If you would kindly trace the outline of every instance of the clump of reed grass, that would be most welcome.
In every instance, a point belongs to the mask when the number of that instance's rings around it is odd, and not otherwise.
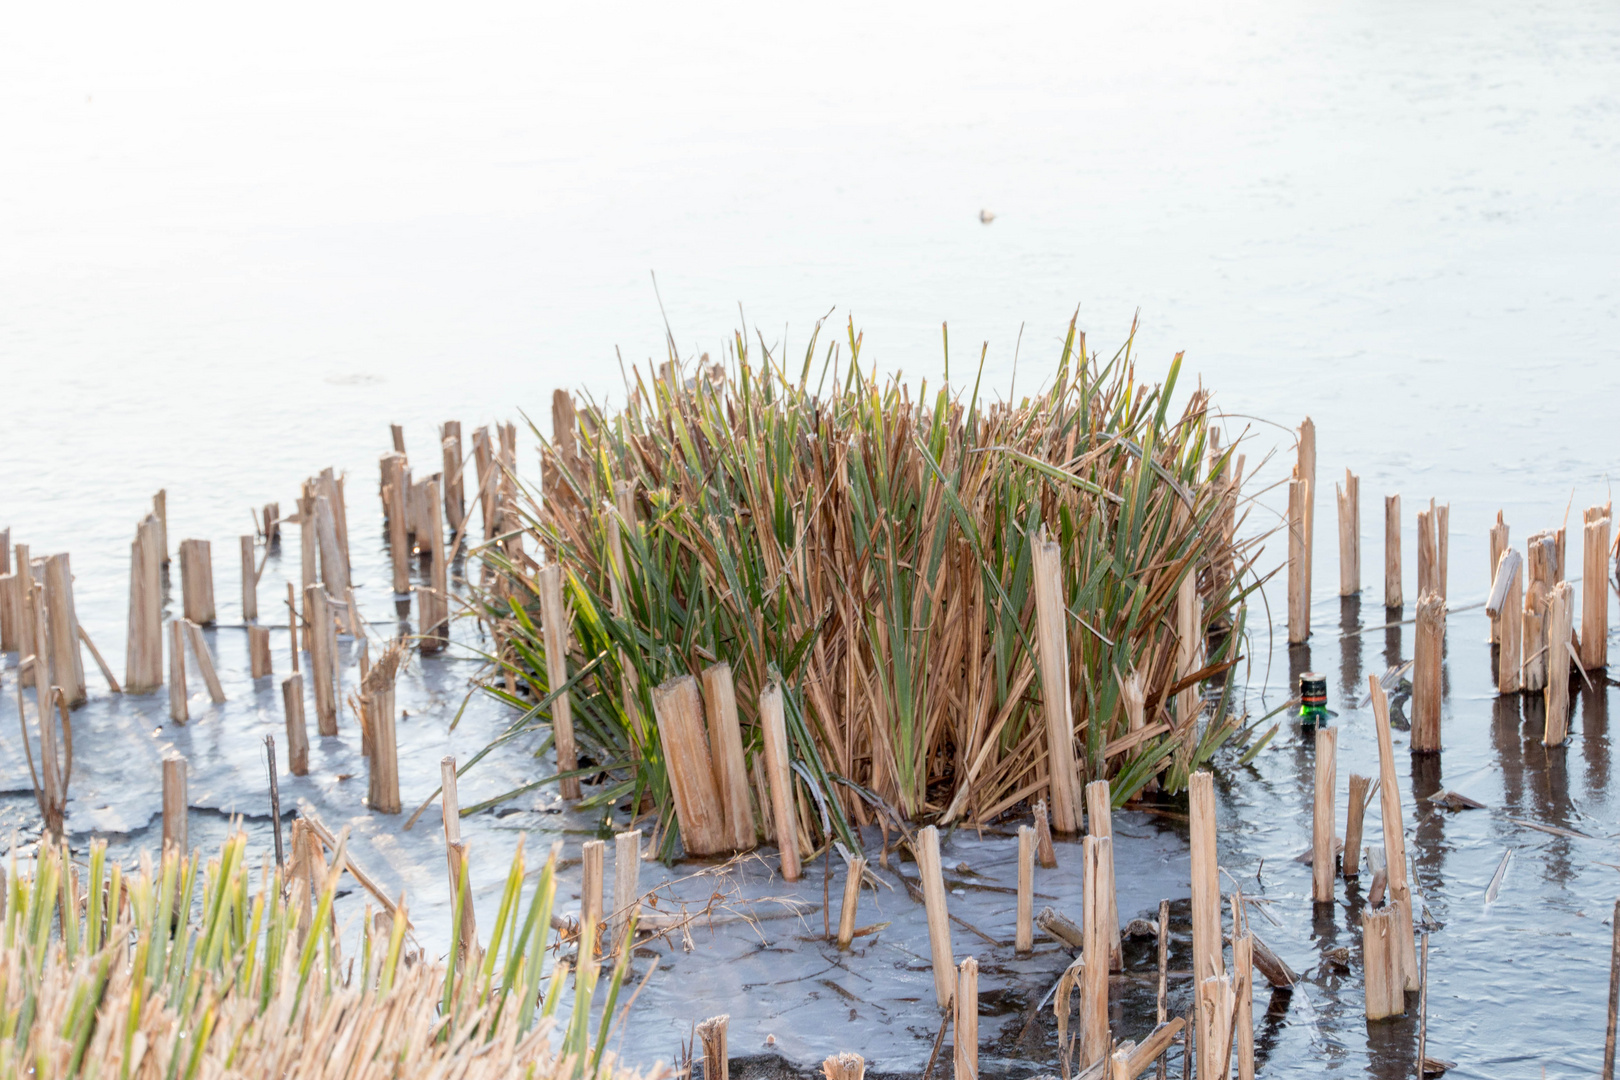
[[[105,842],[92,842],[87,865],[74,865],[63,848],[44,844],[22,874],[12,857],[0,928],[0,1079],[209,1080],[216,1078],[490,1078],[642,1080],[607,1050],[611,1018],[628,966],[628,949],[621,950],[595,1033],[589,1031],[596,962],[584,965],[560,1046],[553,1038],[568,962],[541,969],[550,944],[555,852],[545,861],[525,909],[520,899],[526,871],[521,848],[513,862],[487,955],[459,956],[452,946],[446,966],[408,950],[408,913],[402,896],[394,918],[364,919],[358,956],[344,956],[333,910],[343,839],[307,918],[300,893],[309,885],[264,867],[251,887],[244,833],[237,832],[207,861],[168,849],[156,869],[148,856],[133,876],[107,863]]]
[[[861,338],[854,329],[822,354],[814,336],[797,369],[736,333],[727,365],[683,365],[673,352],[654,378],[636,369],[622,410],[564,402],[552,441],[542,440],[542,489],[519,492],[528,543],[565,567],[573,643],[565,686],[548,682],[533,561],[488,549],[500,578],[482,600],[511,689],[488,689],[522,711],[512,733],[548,723],[550,701],[567,689],[586,776],[607,779],[588,800],[652,808],[667,827],[674,815],[649,690],[721,660],[732,666],[750,763],[760,751],[756,704],[768,678],[784,681],[801,815],[814,834],[855,845],[851,826],[879,816],[987,823],[1044,791],[1047,758],[1035,637],[1030,540],[1046,533],[1061,546],[1068,613],[1073,729],[1084,779],[1111,778],[1117,804],[1155,780],[1172,793],[1242,727],[1229,708],[1232,669],[1239,656],[1255,541],[1237,541],[1240,479],[1231,456],[1211,435],[1208,392],[1197,388],[1172,412],[1180,354],[1159,384],[1139,383],[1130,340],[1108,361],[1089,354],[1073,322],[1046,388],[1015,403],[986,401],[979,386],[917,387],[861,370]],[[1200,672],[1177,670],[1176,591],[1189,575],[1197,580],[1208,659]],[[1120,687],[1134,675],[1146,688],[1145,719],[1133,734]],[[1177,703],[1178,690],[1207,684],[1222,691],[1210,711]],[[767,802],[757,769],[751,768],[759,806]]]

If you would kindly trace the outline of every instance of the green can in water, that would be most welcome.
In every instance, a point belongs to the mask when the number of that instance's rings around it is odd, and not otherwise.
[[[1308,672],[1301,675],[1299,680],[1300,720],[1302,724],[1314,726],[1327,724],[1333,715],[1327,708],[1327,681],[1325,676],[1319,673]]]

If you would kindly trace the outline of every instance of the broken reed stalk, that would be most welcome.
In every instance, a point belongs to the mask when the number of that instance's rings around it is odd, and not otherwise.
[[[858,856],[852,856],[846,859],[846,877],[840,912],[837,940],[839,950],[847,950],[851,946],[856,928],[856,923],[860,891],[868,860]]]
[[[978,1010],[978,965],[975,957],[969,956],[963,960],[957,973],[953,1030],[953,1051],[954,1077],[958,1080],[978,1080],[978,1064],[979,1019]]]
[[[727,1031],[730,1014],[722,1014],[703,1021],[695,1026],[694,1031],[703,1048],[703,1080],[729,1080],[729,1058],[727,1046]]]
[[[43,634],[39,627],[43,620],[36,617],[36,595],[38,587],[33,574],[29,546],[19,543],[14,547],[16,568],[12,584],[12,603],[18,629],[17,649],[19,661],[31,655],[36,656],[36,664],[26,671],[19,671],[19,686],[35,686],[36,692],[41,684],[48,688],[52,684],[47,674],[41,677],[49,665],[48,651],[35,646]]]
[[[307,775],[309,766],[309,746],[304,709],[303,677],[299,672],[294,672],[281,681],[287,739],[288,769],[291,774],[300,776]]]
[[[1416,606],[1416,623],[1412,680],[1411,750],[1415,753],[1438,753],[1441,749],[1442,658],[1444,654],[1446,621],[1446,600],[1434,591],[1420,592]]]
[[[768,780],[772,823],[780,853],[782,875],[786,881],[797,881],[800,875],[797,814],[792,783],[782,690],[780,683],[773,680],[766,687],[760,698],[759,720],[762,733],[766,775]]]
[[[1108,940],[1109,970],[1123,971],[1120,929],[1116,895],[1112,886],[1114,879],[1113,850],[1111,844],[1102,850],[1101,856],[1106,862],[1106,876],[1109,886],[1103,897],[1107,909],[1102,913]],[[1112,839],[1111,812],[1111,790],[1108,780],[1098,780],[1087,784],[1084,790],[1089,834],[1103,838]]]
[[[642,830],[637,829],[615,834],[615,864],[614,909],[610,923],[613,947],[616,951],[625,948],[624,937],[628,931],[631,917],[639,913],[641,894],[639,887],[639,873],[641,858]]]
[[[338,735],[337,717],[338,689],[336,683],[336,653],[335,630],[326,590],[320,584],[312,584],[305,589],[307,619],[306,642],[309,653],[318,732],[322,737]]]
[[[1342,865],[1342,873],[1346,879],[1358,877],[1360,863],[1365,811],[1371,782],[1370,778],[1356,773],[1351,773],[1348,782],[1348,796],[1347,819]]]
[[[169,664],[169,677],[168,681],[170,717],[175,723],[184,724],[189,718],[185,663],[185,628],[182,620],[176,619],[170,621]]]
[[[726,833],[731,847],[739,851],[752,850],[757,840],[750,797],[743,744],[730,664],[720,663],[703,669],[703,696],[707,713],[708,735],[715,782],[723,807]]]
[[[1031,542],[1043,708],[1045,720],[1048,767],[1048,792],[1056,830],[1070,835],[1078,831],[1080,811],[1074,788],[1077,780],[1074,757],[1067,621],[1059,545],[1044,536]]]
[[[52,685],[60,687],[70,708],[83,703],[87,698],[79,629],[72,589],[72,576],[68,553],[57,553],[43,559],[44,598],[51,656]]]
[[[98,667],[113,693],[122,693],[121,688],[111,669],[82,625],[78,625],[77,631],[80,642],[89,650]]]
[[[262,626],[250,626],[248,632],[251,677],[257,679],[273,674],[273,668],[269,628]]]
[[[187,762],[184,757],[171,756],[162,760],[162,844],[165,851],[172,849],[183,854],[190,851],[188,833],[188,789]]]
[[[382,494],[387,522],[393,593],[397,596],[409,594],[410,589],[410,553],[407,496],[410,483],[409,470],[405,457],[396,453],[383,456],[380,460],[382,477]]]
[[[1304,531],[1305,553],[1304,578],[1304,601],[1307,614],[1307,635],[1308,631],[1308,614],[1312,600],[1312,580],[1314,565],[1314,510],[1317,487],[1316,448],[1316,431],[1313,420],[1307,416],[1298,427],[1296,461],[1292,479],[1306,483],[1304,506]]]
[[[396,640],[387,646],[362,681],[361,694],[369,739],[368,772],[368,805],[373,812],[392,814],[401,813],[395,702],[395,682],[398,670],[404,658],[404,645]]]
[[[1200,1080],[1222,1080],[1229,1075],[1233,1038],[1234,993],[1231,976],[1205,979],[1198,989],[1198,1003],[1207,1020],[1198,1030],[1196,1040]]]
[[[1395,767],[1387,697],[1377,676],[1369,676],[1369,684],[1379,750],[1381,810],[1385,853],[1387,860],[1389,908],[1396,912],[1395,948],[1401,979],[1401,989],[1417,989],[1414,920],[1408,884],[1406,850],[1403,827],[1400,792]]]
[[[1432,499],[1429,509],[1420,509],[1416,515],[1417,583],[1417,594],[1419,598],[1431,592],[1437,592],[1438,553],[1435,535]]]
[[[581,850],[581,892],[580,925],[582,930],[588,926],[599,933],[604,923],[605,841],[598,839],[584,841]],[[579,950],[581,972],[586,963],[595,963],[596,942],[581,939]]]
[[[1495,620],[1498,646],[1497,653],[1497,685],[1499,694],[1517,693],[1521,688],[1523,612],[1522,597],[1522,559],[1518,552],[1509,546],[1503,552],[1498,562],[1492,588],[1487,601],[1487,611]]]
[[[1015,938],[1015,952],[1021,956],[1033,951],[1033,883],[1036,841],[1034,827],[1021,824],[1018,828],[1016,925]]]
[[[1403,606],[1401,545],[1401,497],[1397,495],[1385,497],[1385,608],[1399,608]]]
[[[257,564],[255,540],[254,535],[243,535],[239,537],[240,551],[241,581],[241,597],[243,618],[245,622],[254,622],[258,619],[257,598]]]
[[[1494,524],[1489,531],[1488,540],[1489,574],[1490,580],[1494,583],[1502,554],[1509,546],[1509,527],[1504,520],[1503,512],[1499,510]],[[1498,638],[1497,612],[1491,609],[1488,613],[1490,631],[1488,640],[1492,644],[1497,644]]]
[[[1583,515],[1583,561],[1581,633],[1581,666],[1589,671],[1607,666],[1609,561],[1612,527],[1612,502],[1586,509]]]
[[[702,703],[696,679],[682,675],[659,686],[653,691],[652,701],[661,741],[667,755],[666,763],[682,842],[688,854],[695,856],[715,854],[728,850],[724,815],[707,746]]]
[[[450,896],[453,908],[460,889],[465,848],[461,840],[456,758],[451,755],[441,758],[441,801]],[[464,902],[458,932],[458,950],[463,956],[472,957],[478,948],[474,904]]]
[[[288,580],[286,605],[288,612],[288,619],[290,666],[292,672],[296,673],[300,671],[299,620],[296,599],[295,586]]]
[[[943,1009],[949,1005],[952,998],[955,966],[945,887],[943,879],[937,826],[930,825],[918,830],[915,853],[929,931],[933,975],[938,1006]]]
[[[1312,897],[1316,904],[1332,903],[1334,899],[1334,882],[1337,869],[1335,855],[1336,730],[1325,725],[1317,727],[1315,735],[1315,777],[1313,806]]]
[[[403,455],[405,452],[405,444],[404,439],[403,426],[398,424],[390,424],[392,444],[396,453]]]
[[[1111,838],[1092,834],[1083,839],[1084,876],[1083,891],[1084,968],[1081,975],[1081,1047],[1080,1066],[1083,1071],[1109,1054],[1109,988],[1108,984],[1110,947],[1107,915],[1113,890]]]
[[[184,620],[185,627],[195,661],[213,702],[217,704],[225,702],[226,697],[216,671],[212,656],[199,626],[190,620]]]
[[[1449,523],[1450,504],[1432,507],[1434,526],[1437,538],[1437,563],[1435,573],[1435,590],[1443,601],[1448,598]]]
[[[184,618],[201,625],[212,624],[216,618],[211,560],[211,546],[208,540],[186,539],[179,544]]]
[[[1526,541],[1526,575],[1521,633],[1521,690],[1537,693],[1545,691],[1548,666],[1546,643],[1546,618],[1551,586],[1555,578],[1557,555],[1557,540],[1555,531],[1544,530],[1533,535]]]
[[[1336,485],[1338,512],[1340,567],[1340,596],[1350,596],[1360,592],[1360,522],[1359,479],[1347,467],[1343,486]]]
[[[1615,1080],[1617,1041],[1620,1030],[1620,900],[1616,900],[1611,922],[1612,935],[1610,983],[1603,1071],[1603,1080]]]
[[[1199,595],[1196,571],[1190,567],[1178,586],[1175,609],[1177,662],[1175,670],[1177,682],[1189,677],[1205,666],[1202,626],[1202,602]],[[1200,688],[1195,682],[1175,694],[1177,725],[1188,726],[1197,717],[1202,705]],[[1122,684],[1122,702],[1129,716],[1132,692]],[[1133,670],[1126,681],[1138,673]]]
[[[567,656],[571,643],[568,613],[563,599],[562,566],[558,563],[550,563],[541,569],[539,576],[542,626],[544,635],[548,694],[553,695],[551,713],[558,773],[572,773],[578,766],[570,697],[567,691],[557,692],[568,680]],[[582,795],[579,777],[564,775],[558,784],[563,799],[578,800]]]
[[[1288,496],[1287,557],[1288,640],[1291,645],[1304,643],[1310,636],[1308,521],[1307,517],[1311,500],[1310,485],[1307,480],[1295,479],[1289,483]]]
[[[1560,581],[1551,590],[1547,622],[1548,676],[1545,692],[1545,723],[1543,743],[1548,746],[1559,746],[1568,738],[1570,707],[1570,674],[1572,647],[1574,588],[1568,581]]]
[[[1189,776],[1189,798],[1194,986],[1201,988],[1207,980],[1217,980],[1225,974],[1221,930],[1220,897],[1216,845],[1216,814],[1212,773],[1202,770]],[[1199,1045],[1203,1046],[1215,1020],[1202,990],[1197,995]],[[1200,1050],[1199,1080],[1219,1080],[1203,1064],[1206,1055]]]

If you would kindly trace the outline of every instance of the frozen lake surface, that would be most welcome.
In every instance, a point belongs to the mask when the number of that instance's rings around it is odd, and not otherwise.
[[[1369,718],[1348,705],[1352,686],[1411,653],[1411,629],[1380,630],[1378,499],[1400,491],[1410,512],[1431,495],[1452,503],[1452,607],[1484,598],[1486,525],[1503,508],[1516,541],[1610,495],[1620,363],[1620,8],[1591,3],[1294,8],[1267,0],[1209,7],[1180,2],[1106,8],[937,6],[920,15],[838,3],[802,11],[626,5],[608,9],[285,4],[266,11],[37,6],[16,12],[0,45],[0,280],[8,300],[0,314],[0,522],[37,554],[71,551],[80,619],[121,675],[132,530],[158,487],[169,490],[169,536],[212,539],[222,627],[209,633],[230,700],[216,708],[194,693],[189,727],[168,725],[165,697],[110,698],[92,673],[68,820],[77,843],[98,831],[123,854],[156,843],[160,757],[172,748],[192,759],[193,839],[212,845],[236,812],[269,850],[260,737],[282,730],[277,689],[248,679],[233,554],[250,506],[291,502],[299,480],[329,465],[346,472],[357,594],[379,636],[396,628],[372,480],[392,422],[404,423],[413,460],[433,460],[433,425],[546,415],[557,385],[619,400],[621,364],[664,355],[665,325],[647,272],[656,271],[670,333],[682,354],[714,353],[738,324],[798,360],[816,317],[864,330],[863,359],[937,381],[945,367],[939,323],[949,319],[953,382],[986,351],[985,386],[1026,392],[1049,373],[1070,312],[1106,356],[1141,309],[1140,376],[1156,379],[1177,350],[1262,457],[1303,415],[1316,419],[1323,489],[1348,465],[1363,477],[1365,605],[1340,605],[1334,552],[1317,548],[1315,636],[1305,652],[1256,636],[1245,691],[1252,712],[1276,706],[1305,667],[1335,672],[1340,787],[1375,761]],[[1581,694],[1568,748],[1542,751],[1539,707],[1495,698],[1482,613],[1449,620],[1444,775],[1402,769],[1408,834],[1433,919],[1429,1045],[1466,1077],[1593,1075],[1600,1059],[1620,810],[1610,789],[1612,685]],[[821,942],[819,866],[800,885],[805,915],[695,931],[693,953],[672,942],[632,1015],[625,1050],[633,1060],[669,1059],[694,1022],[729,1010],[735,1054],[777,1053],[801,1069],[833,1049],[862,1051],[878,1073],[920,1072],[937,1026],[919,912],[896,883],[870,901],[890,927],[841,962]],[[1310,751],[1287,729],[1251,766],[1223,778],[1223,865],[1276,916],[1255,926],[1308,980],[1289,1002],[1258,1005],[1263,1076],[1411,1075],[1413,1024],[1363,1022],[1359,976],[1321,961],[1359,925],[1359,895],[1316,916],[1296,854],[1309,843]],[[337,739],[315,741],[309,778],[283,777],[284,799],[354,829],[355,856],[391,890],[407,889],[422,941],[448,941],[449,908],[436,810],[411,831],[365,812],[357,731],[348,717]],[[439,756],[480,747],[509,717],[485,701],[447,730],[476,665],[454,658],[414,664],[401,681],[401,776],[408,808],[434,789]],[[983,946],[986,1064],[1018,1079],[1052,1069],[1021,1029],[1066,958],[1054,948],[1017,962],[961,930],[958,954]],[[467,820],[486,926],[519,833],[533,855],[561,837],[571,858],[602,823],[563,809],[549,792]],[[1185,898],[1186,856],[1176,827],[1132,817],[1120,859],[1122,911]],[[467,776],[465,805],[538,774],[521,742]],[[1008,837],[954,835],[945,858],[1007,885]],[[1011,925],[1005,894],[964,888],[963,916],[999,940]],[[265,610],[298,575],[295,529],[259,590]],[[1413,799],[1437,785],[1465,791],[1490,809],[1452,814]],[[0,723],[0,787],[23,791],[14,723]],[[740,896],[787,896],[752,863],[735,880]],[[1077,851],[1036,888],[1072,898]],[[1120,1022],[1134,1029],[1152,992],[1126,985]],[[28,830],[29,800],[11,794],[0,823]],[[1515,854],[1495,905],[1482,893],[1508,848]],[[1594,840],[1527,831],[1510,817],[1562,826]]]

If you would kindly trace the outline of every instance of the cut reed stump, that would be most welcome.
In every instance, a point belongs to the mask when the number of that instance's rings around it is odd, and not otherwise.
[[[408,594],[410,587],[410,533],[407,508],[407,497],[411,481],[406,460],[402,454],[391,454],[381,457],[382,493],[387,521],[393,592],[398,596]]]
[[[1405,978],[1400,957],[1400,940],[1403,930],[1398,906],[1392,904],[1380,909],[1364,908],[1362,915],[1362,937],[1365,993],[1365,1012],[1368,1020],[1378,1020],[1405,1014]]]
[[[1495,619],[1497,635],[1497,684],[1499,694],[1517,693],[1521,688],[1523,608],[1522,603],[1522,559],[1518,552],[1510,547],[1504,550],[1497,564],[1492,588],[1487,600],[1486,612]]]
[[[1033,948],[1033,881],[1036,841],[1034,827],[1022,824],[1018,829],[1017,896],[1016,915],[1015,952],[1021,955],[1030,953]]]
[[[1384,841],[1387,864],[1389,907],[1395,910],[1398,927],[1395,943],[1403,989],[1417,989],[1418,981],[1413,914],[1408,884],[1406,850],[1403,827],[1400,792],[1395,767],[1387,696],[1376,676],[1368,677],[1379,749],[1381,810]]]
[[[1365,811],[1371,782],[1370,778],[1351,772],[1348,783],[1348,797],[1347,820],[1342,863],[1342,873],[1346,879],[1358,877],[1361,854]]]
[[[448,569],[443,531],[439,521],[437,508],[440,500],[438,479],[427,481],[424,497],[430,510],[418,536],[418,542],[429,562],[429,586],[418,590],[419,616],[422,637],[420,648],[423,653],[436,652],[448,645],[449,619]],[[548,665],[551,651],[548,647]]]
[[[18,652],[18,623],[20,619],[14,597],[18,576],[14,571],[0,572],[0,652]],[[0,546],[0,551],[9,564],[9,528],[0,538],[6,540],[5,546]]]
[[[1509,545],[1509,526],[1505,523],[1503,512],[1499,510],[1494,524],[1489,531],[1488,541],[1489,551],[1489,578],[1494,582],[1502,554],[1506,551]],[[1498,640],[1497,613],[1493,610],[1488,612],[1490,628],[1489,643],[1496,644]]]
[[[1253,937],[1246,933],[1233,940],[1233,987],[1236,1011],[1234,1022],[1237,1044],[1238,1080],[1254,1080],[1254,1039],[1252,982],[1253,978]]]
[[[1568,581],[1560,581],[1551,590],[1547,621],[1548,677],[1545,692],[1545,723],[1543,743],[1548,746],[1559,746],[1568,738],[1570,707],[1570,674],[1572,647],[1574,588]]]
[[[581,897],[580,924],[582,928],[589,927],[599,931],[604,922],[605,840],[595,839],[583,842],[581,852]],[[579,951],[581,971],[587,962],[595,963],[596,941],[587,941],[582,938]]]
[[[1338,512],[1340,563],[1340,596],[1350,596],[1359,593],[1361,587],[1359,478],[1346,468],[1345,482],[1342,486],[1336,485]]]
[[[1420,593],[1416,607],[1416,625],[1412,682],[1411,750],[1415,753],[1438,753],[1441,749],[1442,660],[1444,653],[1446,618],[1446,600],[1435,591]]]
[[[1076,785],[1066,606],[1062,583],[1059,545],[1044,534],[1031,542],[1036,602],[1037,633],[1048,766],[1048,786],[1055,828],[1070,835],[1079,831],[1080,813]]]
[[[1312,897],[1316,904],[1333,903],[1336,872],[1335,850],[1336,729],[1320,725],[1315,732],[1315,778],[1313,808]]]
[[[741,851],[753,848],[757,840],[749,791],[745,759],[731,667],[726,662],[707,667],[703,673],[703,695],[707,713],[709,745],[712,758],[715,783],[721,799],[728,841],[732,848]]]
[[[396,814],[401,812],[397,743],[395,697],[395,679],[405,651],[397,640],[387,647],[362,681],[361,695],[369,734],[370,750],[368,761],[368,805],[374,812]]]
[[[969,956],[962,961],[957,973],[953,1027],[953,1059],[955,1080],[978,1080],[978,1067],[979,1018],[978,1011],[978,966],[976,958]]]
[[[786,881],[797,881],[800,875],[797,814],[793,790],[781,685],[773,679],[761,694],[759,715],[764,747],[765,770],[768,781],[772,823],[780,853],[781,871]]]
[[[18,628],[17,651],[20,665],[23,660],[31,655],[41,658],[34,667],[19,672],[19,686],[49,687],[51,683],[48,675],[41,679],[40,674],[49,666],[48,650],[36,648],[36,641],[45,635],[39,626],[43,618],[36,618],[36,594],[38,587],[33,574],[29,545],[18,544],[14,547],[16,568],[12,583],[12,602]]]
[[[938,1006],[943,1010],[952,1000],[955,968],[946,893],[943,880],[937,826],[930,825],[918,830],[916,856],[929,931],[933,975]]]
[[[1090,834],[1083,841],[1084,872],[1083,951],[1085,964],[1081,979],[1081,1048],[1080,1067],[1084,1069],[1105,1058],[1109,1052],[1109,958],[1111,954],[1108,924],[1108,914],[1114,889],[1111,838]]]
[[[45,557],[43,580],[50,646],[53,684],[62,690],[69,707],[76,707],[88,699],[81,648],[80,631],[73,594],[70,561],[68,553],[59,553]]]
[[[1397,495],[1385,497],[1385,608],[1398,608],[1403,607],[1401,543],[1401,497]]]
[[[459,421],[447,421],[441,428],[441,441],[443,460],[444,492],[444,510],[447,523],[453,534],[460,531],[465,517],[464,474],[461,425]]]
[[[256,679],[272,675],[273,669],[269,628],[262,626],[250,626],[248,632],[251,677]]]
[[[289,773],[300,776],[307,775],[309,747],[303,700],[303,676],[295,671],[282,681],[281,686],[284,709]]]
[[[156,517],[159,524],[158,537],[159,549],[161,556],[161,564],[166,566],[170,564],[169,547],[167,541],[166,499],[166,489],[160,489],[153,497],[153,506],[152,515]]]
[[[1583,562],[1581,635],[1581,666],[1589,671],[1607,666],[1609,563],[1612,527],[1612,504],[1588,508],[1583,515]]]
[[[184,858],[190,851],[188,836],[188,817],[187,762],[185,758],[171,755],[162,761],[162,846],[166,851],[172,848]]]
[[[338,691],[336,681],[336,636],[328,597],[322,585],[314,584],[305,589],[305,598],[309,624],[306,633],[306,641],[309,654],[318,732],[322,737],[338,735],[337,714]]]
[[[185,539],[179,544],[184,618],[201,625],[211,625],[216,620],[210,542],[205,540]]]
[[[1604,1080],[1614,1080],[1615,1074],[1618,1028],[1620,1028],[1620,900],[1616,900],[1611,922],[1612,933],[1610,982],[1603,1073]]]
[[[858,909],[860,891],[868,860],[858,856],[849,856],[846,860],[846,877],[840,912],[837,939],[837,944],[840,950],[848,950],[853,941]]]
[[[1045,800],[1037,800],[1033,809],[1034,827],[1036,832],[1037,856],[1040,866],[1044,869],[1054,869],[1057,865],[1056,855]]]
[[[631,918],[639,913],[641,894],[639,889],[642,831],[638,829],[615,834],[615,864],[614,909],[610,922],[614,950],[622,948]]]
[[[1290,644],[1303,644],[1310,636],[1310,622],[1308,517],[1311,498],[1310,485],[1307,480],[1295,479],[1289,483],[1287,564],[1288,604],[1288,640]]]
[[[252,534],[239,536],[241,576],[241,599],[244,622],[252,622],[258,619],[257,598],[257,564],[255,538]]]
[[[1107,862],[1106,877],[1109,886],[1103,897],[1107,908],[1102,912],[1108,939],[1109,970],[1118,971],[1123,970],[1120,930],[1116,895],[1112,887],[1114,879],[1113,854],[1111,844],[1102,849],[1101,857]],[[1087,784],[1084,789],[1089,831],[1091,835],[1111,840],[1111,787],[1107,780],[1098,780]]]
[[[681,676],[663,683],[653,691],[652,699],[661,742],[665,752],[670,786],[683,845],[689,855],[709,855],[728,850],[723,810],[707,747],[702,704],[696,680],[690,676]],[[791,834],[783,851],[791,849],[797,854]]]
[[[171,720],[179,724],[185,724],[189,718],[185,663],[185,628],[182,620],[175,619],[170,622],[169,663],[169,676],[168,683]]]
[[[729,1057],[727,1047],[727,1031],[730,1014],[721,1014],[697,1024],[694,1031],[703,1048],[703,1080],[729,1080]]]
[[[826,1058],[823,1063],[823,1073],[825,1080],[864,1080],[865,1060],[861,1055],[853,1053],[841,1053]]]
[[[1450,504],[1434,506],[1431,502],[1437,541],[1437,564],[1435,576],[1436,591],[1443,600],[1448,599],[1449,521]]]
[[[578,767],[569,691],[559,691],[568,681],[567,655],[571,638],[568,613],[563,598],[561,564],[553,562],[542,568],[539,574],[542,628],[544,636],[548,694],[552,695],[551,710],[558,773],[573,773]],[[579,777],[565,775],[558,783],[562,798],[578,800],[582,795]]]
[[[1217,1018],[1213,1011],[1216,1001],[1201,991],[1206,981],[1219,980],[1225,975],[1220,909],[1221,903],[1216,847],[1216,814],[1212,773],[1200,771],[1189,776],[1189,789],[1193,962],[1194,985],[1201,988],[1197,995],[1198,1030],[1200,1047],[1206,1042],[1205,1034],[1214,1030]],[[1218,1080],[1218,1076],[1206,1066],[1207,1054],[1199,1052],[1199,1080]]]

